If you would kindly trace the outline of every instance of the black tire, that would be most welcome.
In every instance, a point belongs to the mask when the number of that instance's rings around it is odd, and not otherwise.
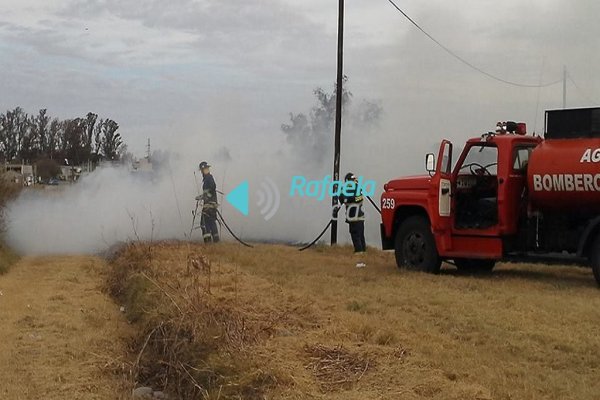
[[[397,266],[400,268],[405,267],[409,269],[435,274],[439,273],[441,265],[441,260],[438,253],[434,237],[432,233],[430,224],[426,218],[419,216],[414,216],[406,219],[400,226],[397,232],[395,240],[395,254]]]
[[[455,265],[460,272],[469,273],[491,273],[495,265],[497,260],[487,259],[455,259],[454,261]]]
[[[590,249],[590,262],[594,276],[598,285],[600,286],[600,234],[594,240]]]

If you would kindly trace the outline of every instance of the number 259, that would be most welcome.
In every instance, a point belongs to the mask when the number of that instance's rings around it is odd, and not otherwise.
[[[395,200],[392,198],[386,198],[382,199],[382,208],[385,209],[394,209],[395,207]]]

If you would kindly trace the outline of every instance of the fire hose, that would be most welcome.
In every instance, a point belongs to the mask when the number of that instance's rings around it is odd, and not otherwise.
[[[331,218],[328,223],[321,233],[310,243],[307,245],[299,249],[299,251],[303,251],[313,246],[317,243],[330,227],[334,218]]]
[[[366,196],[366,197],[373,206],[378,212],[380,214],[381,214],[381,210],[373,200],[370,196]]]
[[[232,236],[235,239],[241,244],[247,247],[252,248],[253,248],[253,246],[245,242],[236,235],[230,228],[223,217],[220,211],[217,208],[217,214],[219,218],[219,222],[223,224],[226,228],[227,230]]]
[[[323,230],[312,242],[305,246],[299,249],[299,251],[303,251],[308,249],[315,245],[322,237],[327,231],[330,227],[334,219],[337,219],[337,210],[336,210],[329,221],[325,228]],[[366,196],[366,197],[373,206],[378,212],[380,214],[381,214],[381,210],[380,209],[370,196]]]
[[[312,241],[310,243],[299,249],[299,251],[303,251],[308,249],[314,246],[323,236],[331,226],[334,219],[337,219],[337,214],[339,210],[333,210],[332,218],[330,219],[325,227],[317,237]],[[220,211],[216,209],[217,214],[219,223],[222,224],[235,240],[246,247],[253,248],[253,246],[244,241],[236,235],[226,222]],[[192,233],[195,228],[195,222],[200,202],[198,199],[196,202],[195,210],[191,213],[193,214],[192,226],[190,232],[190,239]],[[380,215],[381,211],[380,209],[370,196],[365,196]],[[197,185],[196,175],[194,171],[194,176]],[[222,195],[224,193],[217,191]],[[199,187],[198,190],[199,193]]]
[[[217,221],[218,221],[220,225],[225,226],[226,229],[236,241],[245,246],[253,249],[253,246],[244,241],[237,236],[229,226],[226,222],[220,211],[216,208],[217,217]],[[195,209],[192,213],[193,215],[192,224],[189,238],[191,239],[192,232],[196,229],[204,227],[202,225],[199,227],[195,227],[195,223],[198,210],[201,201],[197,198]],[[194,177],[198,194],[200,198],[200,190],[195,170],[194,173]],[[224,195],[224,193],[218,190],[215,191],[219,194]]]

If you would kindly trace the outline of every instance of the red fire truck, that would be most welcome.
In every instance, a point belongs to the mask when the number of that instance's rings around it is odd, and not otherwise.
[[[600,285],[600,108],[546,111],[545,138],[527,135],[525,123],[498,123],[496,130],[468,140],[457,161],[453,163],[452,143],[447,140],[442,141],[437,159],[433,153],[426,156],[427,175],[394,179],[385,184],[381,199],[382,213],[381,235],[383,249],[395,250],[397,266],[433,273],[439,272],[442,261],[453,263],[459,270],[492,270],[498,260],[513,261],[575,263],[590,265]]]

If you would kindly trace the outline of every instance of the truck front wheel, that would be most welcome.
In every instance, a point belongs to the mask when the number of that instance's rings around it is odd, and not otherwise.
[[[592,247],[590,253],[590,262],[594,276],[599,286],[600,284],[600,235],[598,235],[593,242]]]
[[[406,219],[400,226],[397,232],[395,240],[395,255],[397,266],[430,273],[439,273],[441,265],[441,260],[439,256],[429,222],[425,218],[418,216],[414,216]]]

